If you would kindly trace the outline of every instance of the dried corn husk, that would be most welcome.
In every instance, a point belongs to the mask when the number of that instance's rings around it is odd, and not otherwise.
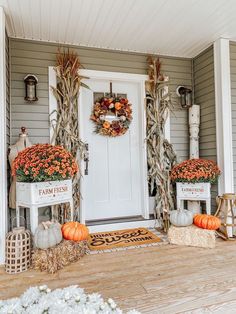
[[[72,153],[72,154],[76,159],[79,165],[85,151],[85,143],[82,142],[79,135],[78,114],[78,100],[80,88],[82,86],[88,87],[81,82],[83,78],[79,73],[81,66],[78,55],[69,51],[58,52],[57,59],[57,65],[54,69],[57,77],[57,87],[51,87],[54,95],[57,101],[56,120],[52,123],[57,122],[53,125],[54,133],[51,142],[54,145],[60,145]],[[73,179],[73,196],[75,212],[75,219],[79,219],[80,193],[80,172]],[[63,224],[70,216],[68,207],[64,210],[62,206],[56,206],[59,210],[59,216],[56,218]]]
[[[176,161],[176,155],[172,146],[165,137],[165,124],[169,113],[172,108],[171,97],[170,93],[166,92],[166,86],[168,86],[168,80],[162,75],[160,73],[161,64],[158,58],[148,57],[148,71],[149,79],[146,83],[146,94],[147,92],[146,102],[147,136],[146,135],[147,147],[148,175],[149,183],[149,190],[151,195],[155,195],[155,206],[154,210],[156,218],[159,222],[165,231],[167,231],[169,227],[169,211],[174,208],[173,192],[170,177],[170,171]]]

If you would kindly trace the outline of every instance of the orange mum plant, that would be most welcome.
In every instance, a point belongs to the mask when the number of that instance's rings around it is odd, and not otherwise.
[[[78,170],[78,166],[75,160],[70,152],[66,151],[63,147],[59,146],[55,146],[48,144],[38,144],[27,148],[18,154],[14,161],[13,166],[12,175],[17,177],[17,181],[24,182],[33,182],[52,181],[68,179],[72,177],[76,174]]]
[[[179,164],[173,167],[171,173],[171,180],[174,182],[184,182],[191,183],[206,182],[215,183],[221,173],[220,170],[215,162],[211,160],[199,159],[189,159],[191,160],[186,160]]]

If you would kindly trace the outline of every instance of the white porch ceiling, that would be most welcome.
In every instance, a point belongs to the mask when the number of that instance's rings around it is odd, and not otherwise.
[[[12,37],[46,41],[101,48],[140,52],[183,57],[194,57],[215,40],[220,37],[236,40],[236,0],[231,0],[0,0],[0,4],[6,13],[9,35]]]

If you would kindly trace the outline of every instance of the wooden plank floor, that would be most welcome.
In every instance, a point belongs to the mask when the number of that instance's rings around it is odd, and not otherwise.
[[[64,287],[75,283],[84,288],[87,293],[100,292],[105,298],[112,297],[123,310],[135,308],[143,313],[197,313],[236,313],[236,242],[218,240],[216,249],[203,249],[168,245],[127,250],[118,252],[89,255],[60,271],[54,275],[50,275],[32,270],[18,275],[7,275],[1,267],[0,272],[0,300],[20,295],[27,287],[42,284],[46,284],[51,288]]]

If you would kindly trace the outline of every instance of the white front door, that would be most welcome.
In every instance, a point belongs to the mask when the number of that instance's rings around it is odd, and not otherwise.
[[[142,114],[143,96],[140,92],[140,83],[136,82],[125,82],[112,80],[113,93],[125,94],[132,104],[133,118],[129,129],[125,135],[112,138],[94,133],[95,125],[90,119],[94,102],[99,95],[109,92],[110,88],[110,81],[103,79],[90,79],[83,82],[91,88],[89,89],[82,88],[80,99],[80,122],[81,136],[84,142],[88,143],[89,153],[88,175],[82,174],[82,208],[85,220],[97,220],[136,216],[141,216],[144,212],[145,203],[144,196],[145,186],[143,170],[143,147],[142,122],[143,124]]]

